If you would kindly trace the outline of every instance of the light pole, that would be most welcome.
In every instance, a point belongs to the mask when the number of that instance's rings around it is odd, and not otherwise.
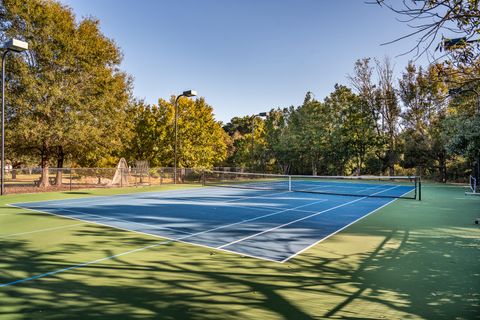
[[[252,116],[252,134],[251,132],[252,137],[251,142],[251,170],[253,169],[254,161],[254,141],[255,125],[255,121],[256,117],[266,117],[270,114],[267,112],[262,112]]]
[[[177,128],[178,114],[178,101],[182,96],[186,97],[190,97],[197,96],[197,92],[193,90],[187,90],[189,91],[185,91],[181,94],[175,99],[175,103],[174,130],[174,184],[177,184],[177,138],[178,132]]]
[[[5,149],[4,151],[5,143],[5,67],[6,57],[9,52],[20,52],[28,50],[28,43],[26,42],[15,39],[11,39],[4,44],[1,48],[5,51],[2,56],[2,96],[1,119],[1,159],[0,182],[0,195],[3,195],[5,190],[4,175],[5,177]]]

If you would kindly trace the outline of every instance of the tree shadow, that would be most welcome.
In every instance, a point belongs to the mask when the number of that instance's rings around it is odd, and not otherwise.
[[[212,319],[310,319],[315,318],[374,319],[418,317],[429,319],[476,319],[479,305],[480,273],[473,267],[478,265],[478,241],[458,223],[459,217],[445,209],[430,216],[413,211],[406,213],[415,204],[405,203],[398,206],[404,210],[373,215],[336,236],[284,264],[269,262],[175,242],[169,242],[147,250],[107,260],[80,268],[11,286],[0,288],[0,318],[33,319]],[[53,246],[44,248],[36,237],[1,240],[0,277],[2,283],[69,267],[99,258],[157,243],[159,239],[107,227],[89,224],[76,227]],[[25,212],[25,216],[33,215],[53,219],[59,219],[46,214]],[[369,248],[354,248],[364,240],[372,244]],[[478,209],[471,207],[472,215],[478,214]]]

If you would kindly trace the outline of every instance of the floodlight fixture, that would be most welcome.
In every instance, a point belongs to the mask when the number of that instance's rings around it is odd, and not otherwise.
[[[10,39],[4,44],[2,48],[8,50],[16,52],[20,52],[28,50],[28,43],[17,39]]]
[[[182,96],[189,97],[197,96],[197,91],[193,90],[188,90],[186,91],[185,91],[178,97]]]

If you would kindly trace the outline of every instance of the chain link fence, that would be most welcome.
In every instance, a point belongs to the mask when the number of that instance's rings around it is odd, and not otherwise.
[[[147,186],[170,184],[174,184],[174,169],[169,167],[157,168],[132,168],[128,169],[106,168],[48,168],[48,176],[43,177],[43,169],[38,167],[32,168],[10,169],[5,171],[5,193],[28,193],[50,191],[64,191],[87,188],[103,188]],[[177,168],[177,184],[202,184],[203,170],[190,168]]]

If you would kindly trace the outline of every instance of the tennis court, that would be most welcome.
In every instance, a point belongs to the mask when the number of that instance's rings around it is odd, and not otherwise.
[[[343,182],[305,178],[298,178],[292,183],[292,177],[279,176],[249,175],[241,174],[227,179],[209,178],[205,187],[180,191],[150,192],[114,196],[35,202],[14,203],[12,206],[28,209],[160,237],[175,241],[184,242],[271,261],[284,262],[349,225],[401,197],[415,198],[417,193],[417,185],[395,181],[382,181],[374,183],[370,180],[366,181]],[[293,186],[299,189],[294,192]]]
[[[0,294],[2,319],[80,319],[91,318],[114,319],[140,319],[161,315],[167,319],[216,319],[353,318],[374,318],[380,313],[391,319],[410,318],[442,319],[455,317],[462,310],[463,319],[472,318],[478,311],[478,282],[474,279],[478,258],[478,227],[471,222],[479,215],[478,197],[465,198],[462,187],[426,184],[423,201],[395,200],[394,196],[410,197],[415,190],[408,192],[406,184],[374,186],[368,181],[357,182],[370,190],[370,196],[344,196],[306,192],[289,192],[279,181],[268,188],[264,177],[260,179],[209,180],[206,187],[181,185],[155,187],[80,191],[48,194],[12,195],[5,197],[0,214],[2,221],[2,248]],[[317,190],[332,188],[341,181],[315,181]],[[350,193],[362,190],[350,184],[335,192],[350,189]],[[362,219],[332,237],[327,238],[356,219]],[[301,184],[291,181],[292,190]],[[392,198],[379,198],[383,194],[390,194]],[[23,207],[4,206],[5,202]],[[223,184],[230,187],[218,187],[211,184]],[[70,217],[92,222],[75,221]]]

